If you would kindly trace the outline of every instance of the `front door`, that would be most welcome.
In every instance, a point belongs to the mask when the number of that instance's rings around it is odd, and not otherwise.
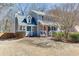
[[[35,26],[27,26],[26,29],[26,36],[37,36],[37,27]]]
[[[26,36],[31,36],[31,26],[27,26],[26,29]]]

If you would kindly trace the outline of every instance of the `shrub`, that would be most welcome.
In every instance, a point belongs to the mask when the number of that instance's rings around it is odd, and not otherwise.
[[[69,39],[73,42],[79,42],[79,33],[73,32],[75,33],[71,33],[70,36],[71,39]]]
[[[60,36],[62,35],[62,37],[64,33],[62,32],[54,32],[52,33],[53,37],[58,35],[59,36]]]
[[[79,32],[71,32],[69,33],[69,39],[66,39],[64,38],[64,32],[53,32],[52,34],[53,34],[53,37],[55,37],[54,40],[57,40],[57,41],[64,41],[64,42],[79,42]],[[65,40],[64,40],[65,39]]]
[[[23,38],[25,36],[25,32],[16,32],[15,35],[16,33],[16,38]]]
[[[53,32],[52,35],[53,33],[53,37],[55,37],[55,40],[62,40],[62,38],[64,35],[64,33],[62,32]]]

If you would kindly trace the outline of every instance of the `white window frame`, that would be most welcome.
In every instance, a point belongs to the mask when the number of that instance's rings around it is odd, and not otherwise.
[[[20,25],[19,28],[20,31],[25,31],[26,30],[25,26]]]

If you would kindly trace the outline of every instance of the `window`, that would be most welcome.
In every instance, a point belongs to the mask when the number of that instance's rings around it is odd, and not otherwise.
[[[48,27],[48,31],[52,30],[55,31],[57,30],[57,27],[53,26],[52,27]]]
[[[31,31],[31,26],[27,26],[27,31]]]
[[[22,26],[20,26],[20,30],[22,30]]]
[[[25,30],[25,26],[20,26],[20,30]]]
[[[23,30],[25,30],[25,26],[23,26]]]
[[[42,18],[43,20],[43,15]]]
[[[31,23],[32,16],[31,18],[30,14],[28,17],[27,15],[27,23]]]
[[[53,26],[52,29],[52,30],[56,31],[57,29],[57,28]]]

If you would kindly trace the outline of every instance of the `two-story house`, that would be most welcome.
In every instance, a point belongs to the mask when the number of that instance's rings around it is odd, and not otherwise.
[[[60,31],[59,26],[58,28],[58,23],[53,22],[52,18],[51,18],[43,12],[34,10],[31,10],[28,14],[27,16],[21,15],[20,12],[18,14],[17,12],[15,16],[17,21],[18,21],[17,26],[17,30],[18,32],[22,31],[21,32],[23,31],[27,34],[24,36],[47,36],[52,34],[52,32],[58,31],[56,32]],[[49,19],[45,18],[45,16],[49,17]]]

